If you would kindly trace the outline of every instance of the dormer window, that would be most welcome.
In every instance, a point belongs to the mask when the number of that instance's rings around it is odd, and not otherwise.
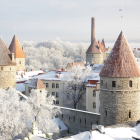
[[[116,81],[112,81],[112,87],[116,87]]]
[[[129,87],[132,87],[132,81],[129,81]]]

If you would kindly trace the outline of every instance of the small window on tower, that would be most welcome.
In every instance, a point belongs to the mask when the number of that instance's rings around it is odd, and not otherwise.
[[[132,81],[129,81],[129,87],[132,87]]]
[[[103,80],[101,80],[101,86],[103,86]]]
[[[105,110],[105,115],[107,118],[107,110]]]
[[[3,70],[3,67],[1,67],[1,70]]]
[[[116,87],[116,81],[112,81],[112,87]]]
[[[21,61],[18,63],[21,64]]]

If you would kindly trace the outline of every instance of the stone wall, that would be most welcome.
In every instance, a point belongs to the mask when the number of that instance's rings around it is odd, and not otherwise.
[[[25,70],[25,58],[15,58],[15,60],[17,65],[16,68],[17,66],[16,70]]]
[[[101,125],[107,126],[125,122],[130,121],[137,121],[140,117],[140,85],[139,87],[140,82],[140,78],[117,78],[101,77],[100,80],[103,80],[103,85],[100,86],[100,115],[101,113],[100,121]],[[113,88],[112,85],[112,81],[116,81],[116,87]],[[132,81],[132,87],[129,86],[129,81]]]
[[[61,115],[60,113],[58,116],[68,128],[70,134],[76,134],[80,132],[85,132],[83,131],[91,130],[92,128],[92,124],[100,124],[100,114],[95,113],[86,111],[79,110],[62,107],[59,107],[61,111]]]
[[[101,53],[99,54],[86,54],[86,64],[88,61],[90,65],[91,64],[94,62],[96,64],[103,64],[104,63],[104,59],[105,55],[104,57],[105,54]]]
[[[16,66],[0,66],[0,88],[7,89],[7,88],[13,86],[11,87],[16,88]]]

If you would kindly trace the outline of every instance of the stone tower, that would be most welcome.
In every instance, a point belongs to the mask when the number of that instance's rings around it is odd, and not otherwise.
[[[112,51],[107,60],[106,60],[101,72],[100,73],[100,112],[101,116],[100,117],[100,121],[101,125],[107,126],[125,122],[128,121],[137,121],[140,117],[140,70],[135,58],[123,32],[121,32],[112,50]]]
[[[16,70],[18,71],[19,70],[25,70],[25,56],[24,51],[19,42],[15,34],[14,36],[11,43],[9,47],[10,52],[13,53],[14,53],[15,59],[17,66]]]
[[[95,19],[96,18],[92,17],[91,22],[91,44],[87,50],[86,53],[86,63],[93,64],[91,63],[98,64],[103,64],[106,57],[105,54],[106,56],[105,42],[104,44],[103,40],[101,44],[99,40],[98,43],[95,37]]]
[[[14,55],[12,52],[12,55],[3,41],[4,40],[0,39],[0,88],[7,89],[7,88],[13,86],[11,87],[16,88],[16,64],[14,59]]]

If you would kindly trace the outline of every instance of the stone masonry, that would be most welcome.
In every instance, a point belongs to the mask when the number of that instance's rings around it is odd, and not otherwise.
[[[100,92],[100,102],[102,103],[100,106],[101,119],[100,121],[101,125],[107,126],[111,125],[125,122],[130,121],[137,121],[140,117],[140,77],[122,78],[116,78],[110,77],[112,78],[106,77],[100,77],[102,82],[100,83],[104,83],[101,85]],[[116,86],[114,89],[112,86],[112,81],[116,81]],[[132,87],[129,86],[129,81],[132,81]]]
[[[63,107],[59,107],[61,112],[62,113],[58,115],[58,116],[68,128],[69,133],[72,134],[76,134],[80,132],[83,132],[88,130],[88,131],[92,129],[92,124],[100,124],[100,114],[90,112],[86,111],[84,111],[73,109]]]

